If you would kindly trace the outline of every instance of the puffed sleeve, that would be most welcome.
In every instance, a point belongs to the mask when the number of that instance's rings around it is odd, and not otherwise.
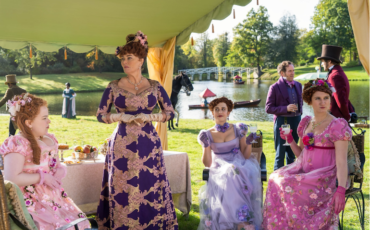
[[[26,157],[27,156],[32,155],[32,151],[33,152],[31,148],[30,143],[27,139],[21,136],[17,135],[13,136],[11,136],[6,139],[3,143],[0,148],[0,154],[5,156],[6,154],[11,153],[18,153]]]
[[[351,139],[352,137],[352,131],[348,124],[346,120],[342,118],[337,118],[332,122],[329,133],[330,135],[330,141],[334,142],[339,141],[347,141]]]
[[[297,129],[298,136],[301,138],[303,137],[304,131],[311,119],[311,116],[307,116],[303,118],[300,122]]]
[[[104,91],[101,100],[96,116],[97,116],[97,120],[100,122],[109,124],[110,122],[110,113],[113,101],[113,93],[111,85],[111,83],[110,82],[105,90]]]
[[[159,82],[158,83],[158,102],[162,112],[166,114],[166,121],[167,121],[174,118],[174,109],[171,102],[169,97],[165,90]]]
[[[197,139],[199,144],[202,145],[203,148],[209,147],[210,145],[210,141],[208,137],[206,132],[208,131],[205,130],[201,130],[199,134]]]
[[[238,137],[241,138],[245,136],[246,136],[246,135],[248,131],[248,126],[246,124],[242,123],[237,123],[236,125]]]

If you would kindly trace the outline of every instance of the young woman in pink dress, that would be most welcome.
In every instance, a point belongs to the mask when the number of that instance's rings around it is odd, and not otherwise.
[[[308,82],[304,86],[302,97],[304,101],[310,105],[313,109],[314,117],[307,116],[303,118],[298,127],[299,143],[295,142],[291,134],[292,130],[286,135],[282,130],[279,135],[288,142],[297,158],[295,162],[276,171],[271,174],[269,179],[264,206],[262,229],[282,229],[286,230],[295,229],[309,230],[314,229],[338,229],[338,213],[344,210],[345,202],[345,189],[348,176],[347,159],[348,140],[352,138],[352,133],[347,121],[341,118],[336,118],[329,114],[331,96],[334,90],[328,82],[317,79],[318,80]],[[338,180],[338,187],[335,185]]]
[[[54,135],[48,133],[50,121],[48,117],[47,101],[27,93],[19,96],[15,96],[12,101],[8,101],[9,112],[17,124],[20,130],[19,134],[10,137],[6,139],[0,148],[0,154],[4,155],[4,173],[5,179],[11,181],[20,187],[23,194],[26,206],[39,230],[53,230],[86,215],[73,203],[61,186],[61,180],[66,174],[66,168],[60,164],[58,156],[58,143]],[[79,224],[80,230],[91,227],[87,220]]]

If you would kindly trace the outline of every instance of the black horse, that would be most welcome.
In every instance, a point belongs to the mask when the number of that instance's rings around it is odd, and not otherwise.
[[[178,126],[179,114],[179,113],[176,109],[176,105],[178,101],[178,94],[183,91],[181,91],[182,87],[184,87],[184,92],[188,95],[186,96],[190,96],[190,91],[193,91],[193,86],[189,78],[186,74],[182,72],[182,73],[177,76],[173,79],[172,86],[172,91],[170,99],[173,107],[174,108],[176,113],[177,113],[177,119],[176,126]],[[173,119],[172,119],[168,121],[168,130],[175,129],[173,125]]]

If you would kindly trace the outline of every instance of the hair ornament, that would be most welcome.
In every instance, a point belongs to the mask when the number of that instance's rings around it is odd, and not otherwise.
[[[326,80],[320,80],[314,81],[316,80],[310,80],[311,85],[312,84],[310,88],[319,86],[323,86],[330,89],[332,92],[333,93],[337,92],[336,91],[334,87]]]
[[[141,45],[145,47],[146,51],[148,51],[148,48],[147,35],[144,34],[140,31],[139,31],[135,34],[129,34],[126,38],[126,45],[133,42],[140,42]],[[117,56],[120,53],[124,46],[118,46],[115,51],[115,55]]]
[[[19,95],[20,96],[14,96],[12,100],[8,100],[7,104],[8,110],[12,117],[12,120],[16,115],[18,111],[19,113],[21,106],[25,106],[26,103],[31,103],[32,99],[33,98],[28,97],[28,93],[26,93],[23,97]]]

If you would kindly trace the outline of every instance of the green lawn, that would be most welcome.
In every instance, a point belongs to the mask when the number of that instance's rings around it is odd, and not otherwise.
[[[181,230],[196,230],[199,222],[199,213],[198,192],[200,187],[206,183],[201,178],[202,171],[204,167],[201,161],[202,150],[201,146],[197,143],[197,135],[201,129],[206,129],[214,125],[211,120],[200,120],[182,119],[179,124],[179,128],[173,131],[168,131],[169,145],[169,149],[176,151],[184,151],[188,153],[190,162],[191,172],[191,180],[193,195],[192,199],[193,203],[191,212],[188,219],[184,218],[178,210],[177,213],[179,224]],[[55,134],[57,138],[60,142],[68,142],[68,144],[79,143],[82,141],[86,144],[98,145],[112,133],[116,124],[109,125],[98,123],[95,117],[81,116],[74,120],[63,119],[56,115],[52,115],[51,118],[50,132]],[[272,129],[273,125],[272,122],[257,122],[259,128],[263,133],[263,146],[267,161],[267,166],[268,174],[272,173],[275,155]],[[349,201],[346,206],[345,219],[345,229],[360,229],[355,205],[353,201]],[[368,210],[369,212],[369,160],[365,163],[364,172],[365,177],[363,187],[366,205],[366,213],[365,226],[369,226]],[[0,130],[0,143],[4,141],[8,134],[8,128],[9,116],[0,116],[0,127],[5,127]],[[365,151],[368,160],[369,158],[369,129],[365,138],[366,147]],[[264,182],[264,193],[266,190],[267,184]]]
[[[74,90],[79,92],[86,91],[100,91],[104,90],[110,81],[121,78],[123,76],[125,76],[124,73],[116,73],[84,73],[62,74],[53,74],[37,75],[33,75],[33,79],[30,79],[28,75],[17,76],[17,80],[20,81],[18,85],[22,88],[26,89],[28,92],[36,94],[55,93],[61,94],[65,87],[65,83],[69,82]],[[0,94],[2,94],[7,90],[7,86],[0,81]],[[147,78],[147,73],[143,75]]]
[[[345,73],[350,81],[363,80],[368,80],[369,78],[365,70],[362,66],[358,66],[354,67],[344,67],[343,69]],[[304,66],[299,67],[295,67],[295,75],[296,77],[302,74],[316,72],[315,67],[319,65],[317,65],[311,64],[306,67]],[[266,72],[261,76],[261,79],[266,80],[276,80],[280,77],[279,76],[276,69],[268,69],[262,71]]]

